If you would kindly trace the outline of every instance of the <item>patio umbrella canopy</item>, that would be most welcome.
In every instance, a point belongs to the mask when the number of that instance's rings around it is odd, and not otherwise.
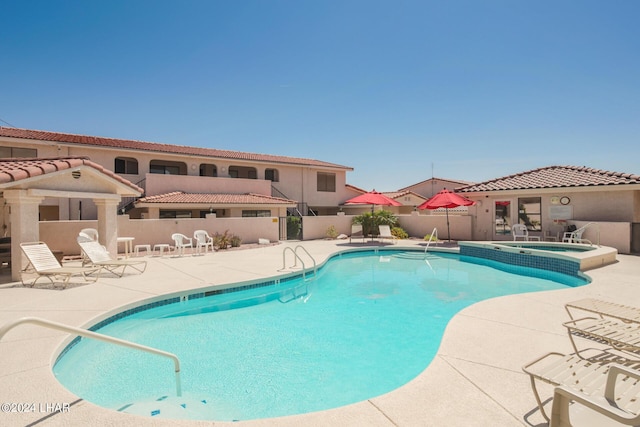
[[[402,206],[402,204],[394,199],[390,198],[383,194],[378,192],[374,190],[360,195],[348,200],[343,204],[348,205],[371,205],[372,216],[373,214],[375,205],[388,206]]]
[[[376,205],[387,206],[402,206],[402,204],[395,200],[386,196],[385,195],[374,190],[365,193],[348,200],[343,204],[347,205],[360,204],[368,205],[372,205],[372,207]]]
[[[450,229],[448,213],[448,208],[454,208],[460,206],[470,206],[475,204],[475,202],[448,190],[445,188],[422,204],[417,207],[422,210],[427,209],[433,210],[445,207],[446,211],[447,226],[448,236],[448,240],[450,243]]]

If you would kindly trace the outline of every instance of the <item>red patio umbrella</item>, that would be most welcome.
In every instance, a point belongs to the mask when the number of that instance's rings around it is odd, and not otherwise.
[[[448,212],[448,208],[454,208],[460,206],[470,206],[475,204],[475,202],[462,196],[450,191],[445,188],[419,206],[418,209],[428,209],[432,210],[440,208],[446,208],[446,214],[448,234],[448,240],[450,243],[450,230]]]
[[[372,210],[375,205],[388,206],[402,206],[402,204],[395,200],[390,198],[385,195],[374,190],[362,194],[346,201],[344,204],[347,205],[359,204],[372,205]]]
[[[372,216],[373,214],[375,205],[388,206],[402,206],[401,203],[381,193],[375,191],[375,189],[371,191],[360,195],[348,200],[343,204],[348,205],[371,205]],[[371,231],[371,235],[373,236],[373,231]]]

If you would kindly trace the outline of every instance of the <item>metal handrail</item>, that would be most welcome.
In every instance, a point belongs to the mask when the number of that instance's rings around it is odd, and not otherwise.
[[[171,353],[124,340],[101,334],[84,329],[70,326],[60,323],[34,317],[25,317],[0,327],[0,341],[8,331],[22,324],[28,323],[81,336],[94,339],[101,341],[126,347],[169,358],[173,360],[176,378],[176,393],[179,398],[182,395],[181,390],[180,367],[180,362],[177,356]]]
[[[311,255],[303,246],[299,245],[298,244],[295,248],[294,253],[298,254],[297,253],[298,249],[300,249],[305,252],[308,257],[312,260],[313,264],[313,268],[314,276],[317,272],[317,268],[315,259]]]
[[[298,253],[297,254],[298,249],[302,249],[313,262],[313,270],[314,276],[317,272],[316,261],[304,247],[300,245],[297,245],[294,250],[290,247],[285,247],[283,251],[283,263],[282,270],[286,269],[286,256],[287,250],[291,251],[294,256],[294,264],[289,268],[297,267],[298,260],[302,264],[302,268],[303,280],[306,280],[306,266],[304,262]]]
[[[306,276],[305,272],[306,268],[304,262],[294,250],[290,247],[285,247],[283,251],[283,263],[282,270],[286,269],[286,254],[287,250],[291,251],[294,256],[294,264],[291,266],[293,267],[297,266],[297,260],[299,259],[302,265],[302,268],[303,280],[306,280]]]
[[[437,245],[438,239],[437,228],[434,228],[426,245],[424,253],[426,254],[430,245],[430,244],[433,240],[434,234],[435,236],[435,241]]]

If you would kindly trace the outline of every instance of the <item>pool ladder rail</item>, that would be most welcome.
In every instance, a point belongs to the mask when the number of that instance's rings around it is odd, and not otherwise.
[[[288,247],[284,248],[283,253],[283,265],[281,271],[282,271],[288,268],[290,269],[298,267],[298,260],[302,266],[302,273],[304,281],[311,280],[316,277],[317,273],[317,267],[315,259],[311,255],[303,246],[298,245],[294,248]],[[307,269],[303,259],[302,259],[298,253],[298,250],[302,250],[313,263],[313,276],[307,279]],[[294,263],[290,267],[286,267],[286,256],[287,252],[292,252],[294,259]]]
[[[438,237],[437,228],[434,228],[432,232],[429,237],[429,241],[428,239],[424,252],[426,258],[426,256],[427,252],[432,241],[434,241],[436,246],[438,243]],[[434,238],[435,236],[435,240]]]
[[[178,358],[175,354],[164,351],[132,342],[101,334],[85,329],[75,327],[52,321],[35,317],[24,317],[0,327],[0,341],[4,335],[12,329],[22,324],[31,324],[47,328],[65,332],[78,336],[89,338],[137,350],[153,354],[171,359],[174,363],[174,368],[176,380],[176,394],[179,398],[182,394],[180,372],[180,362]]]

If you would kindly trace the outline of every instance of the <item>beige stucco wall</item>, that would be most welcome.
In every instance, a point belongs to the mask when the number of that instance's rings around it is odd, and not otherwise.
[[[408,233],[410,237],[422,238],[426,235],[432,232],[434,228],[438,228],[438,235],[441,240],[447,239],[447,221],[445,216],[420,214],[419,212],[415,214],[403,215],[398,215],[398,219],[401,227]],[[303,236],[304,240],[325,238],[328,227],[332,225],[335,227],[338,233],[349,235],[351,231],[351,225],[353,218],[357,215],[336,215],[338,216],[315,217],[303,217]],[[471,237],[471,217],[464,215],[450,215],[449,220],[452,240],[469,240]]]
[[[216,187],[222,192],[249,192],[254,191],[252,185],[261,182],[268,190],[261,190],[262,194],[271,194],[271,181],[264,179],[266,169],[278,169],[278,181],[272,184],[288,198],[301,202],[305,202],[312,206],[335,206],[348,198],[345,188],[346,182],[346,173],[345,169],[317,168],[307,166],[225,159],[216,159],[167,153],[155,153],[131,150],[116,150],[97,147],[75,146],[67,148],[65,155],[82,155],[89,156],[92,160],[110,170],[114,170],[114,162],[116,157],[130,157],[138,160],[138,175],[122,174],[123,177],[135,183],[142,181],[149,172],[149,163],[153,160],[160,160],[178,162],[184,162],[187,166],[187,176],[199,177],[199,165],[203,163],[216,165],[218,178],[229,178]],[[336,173],[336,192],[317,192],[317,171]],[[256,169],[258,179],[238,179],[230,178],[228,172],[230,166],[252,167]],[[197,192],[189,187],[180,189],[186,192]],[[233,191],[225,190],[224,185],[233,185]],[[238,186],[247,185],[247,190],[238,190]],[[190,181],[196,188],[200,188],[196,181]],[[146,194],[160,194],[149,192]]]
[[[238,235],[244,243],[257,243],[259,238],[267,239],[272,242],[279,240],[279,218],[215,218],[211,216],[204,219],[167,219],[145,220],[132,220],[126,215],[118,216],[118,237],[135,237],[134,244],[149,244],[153,245],[162,243],[171,244],[171,233],[182,233],[191,238],[195,230],[204,229],[211,235],[217,233],[224,233],[227,229],[230,234]],[[40,222],[40,239],[48,244],[52,250],[62,250],[65,255],[79,254],[79,247],[75,239],[82,228],[97,228],[97,221],[50,221],[48,222]],[[124,247],[120,246],[119,251],[123,251]]]
[[[557,236],[561,240],[563,232],[569,224],[583,225],[589,222],[596,222],[600,224],[600,241],[602,245],[614,247],[621,253],[630,253],[631,245],[631,223],[634,219],[634,208],[637,201],[637,195],[632,191],[619,190],[615,191],[580,191],[570,192],[566,191],[550,192],[545,190],[540,195],[542,203],[542,232],[538,233],[534,232],[529,234],[543,238],[546,232],[553,236]],[[494,235],[495,223],[495,201],[510,201],[512,206],[517,206],[518,197],[529,196],[536,196],[530,193],[526,194],[505,193],[497,195],[493,194],[489,196],[465,195],[478,203],[474,206],[469,207],[469,212],[473,220],[473,231],[472,240],[513,240],[511,235]],[[553,197],[561,197],[566,196],[570,198],[570,203],[566,206],[571,208],[572,213],[571,218],[566,221],[554,221],[550,216],[550,208],[555,205],[551,203]],[[518,223],[518,216],[517,209],[511,208],[510,224]],[[587,230],[585,238],[592,240],[594,230]]]
[[[267,195],[271,195],[271,182],[262,180],[235,178],[231,178],[172,175],[146,174],[146,195],[149,196],[163,194],[176,191],[181,191],[191,193],[210,193],[237,194],[254,193]]]
[[[201,163],[217,165],[217,178],[228,178],[215,184],[216,192],[237,193],[257,192],[270,195],[272,182],[265,179],[265,169],[277,169],[279,180],[272,184],[289,199],[306,203],[311,207],[323,207],[336,206],[354,195],[345,188],[347,169],[326,167],[321,168],[299,165],[228,159],[217,159],[188,155],[95,147],[84,145],[66,145],[49,142],[25,142],[25,140],[12,138],[0,138],[0,145],[36,148],[40,157],[75,156],[85,156],[109,170],[114,171],[116,157],[133,158],[138,161],[138,174],[121,174],[123,178],[140,185],[149,184],[145,179],[149,173],[149,165],[152,160],[185,163],[188,177],[199,177],[199,167]],[[317,191],[317,175],[318,171],[336,174],[336,192]],[[229,177],[229,166],[251,167],[256,169],[257,179],[233,179]],[[180,181],[190,186],[177,189],[186,192],[196,192],[202,190],[202,181],[196,180]],[[83,218],[94,218],[96,210],[90,201],[82,200]],[[78,220],[79,200],[74,200],[68,208],[69,218]],[[152,188],[145,194],[161,194],[162,188]],[[169,175],[173,178],[186,176]]]

